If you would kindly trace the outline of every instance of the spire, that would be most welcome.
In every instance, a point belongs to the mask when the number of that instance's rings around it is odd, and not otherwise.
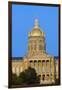
[[[39,27],[38,23],[38,19],[35,19],[34,28],[38,28]]]

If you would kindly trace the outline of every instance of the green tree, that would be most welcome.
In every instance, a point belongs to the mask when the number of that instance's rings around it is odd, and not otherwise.
[[[39,83],[40,82],[40,78],[41,77],[37,76],[36,70],[33,68],[29,67],[29,68],[22,72],[21,72],[19,76],[15,75],[17,74],[12,74],[12,85],[17,85],[30,84]]]
[[[40,80],[36,73],[35,69],[30,67],[29,68],[24,71],[25,72],[20,73],[20,74],[19,78],[23,80],[21,81],[26,84],[32,84],[37,82],[38,81],[39,83]]]
[[[20,84],[20,80],[18,76],[16,74],[12,74],[12,85],[15,85]]]
[[[16,80],[17,78],[16,74],[12,74],[12,84],[16,84]]]

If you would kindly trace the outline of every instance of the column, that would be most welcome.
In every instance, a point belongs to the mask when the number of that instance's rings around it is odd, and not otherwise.
[[[51,72],[50,73],[52,81],[54,82],[55,77],[54,76],[55,72],[54,71],[54,58],[52,58],[54,57],[50,58],[51,62]]]
[[[41,74],[41,60],[38,60],[38,72],[40,76]]]

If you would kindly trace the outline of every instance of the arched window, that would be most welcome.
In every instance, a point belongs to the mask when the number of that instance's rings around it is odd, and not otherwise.
[[[41,62],[41,60],[38,60],[38,62]]]
[[[32,62],[34,61],[30,60],[30,68],[32,66]]]
[[[34,61],[30,60],[30,64],[31,63]]]
[[[42,64],[45,64],[45,60],[42,60]]]
[[[49,60],[46,60],[46,65],[49,64]]]
[[[39,65],[40,63],[41,65],[41,60],[38,60],[38,67]]]
[[[34,60],[34,64],[35,63],[38,61]]]

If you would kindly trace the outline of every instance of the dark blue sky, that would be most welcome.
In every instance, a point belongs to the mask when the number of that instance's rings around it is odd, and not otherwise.
[[[24,5],[26,6],[22,5],[17,5],[13,4],[12,7],[12,57],[24,57],[22,56],[26,55],[26,54],[28,50],[28,46],[27,48],[28,44],[28,32],[32,31],[33,25],[34,27],[34,22],[35,18],[38,18],[39,22],[39,24],[41,28],[42,31],[45,32],[46,44],[46,52],[51,55],[56,56],[58,56],[58,7],[38,6],[34,6]]]

